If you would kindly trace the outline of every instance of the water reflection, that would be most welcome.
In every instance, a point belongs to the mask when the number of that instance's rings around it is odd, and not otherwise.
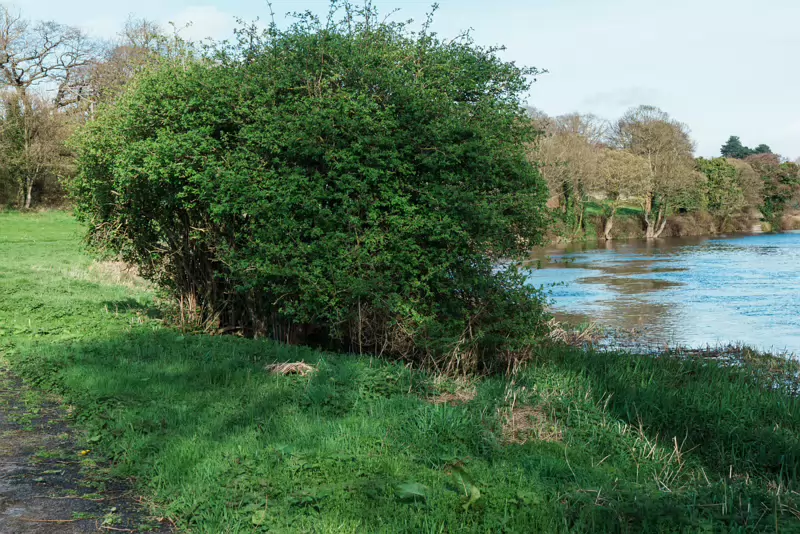
[[[529,282],[547,289],[557,314],[574,322],[591,319],[613,330],[634,332],[649,343],[659,344],[701,346],[711,344],[741,342],[766,350],[800,352],[800,232],[716,239],[704,238],[679,238],[654,241],[610,242],[599,246],[582,243],[537,251],[531,256]]]

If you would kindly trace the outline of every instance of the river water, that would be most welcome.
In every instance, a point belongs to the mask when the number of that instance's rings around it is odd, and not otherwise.
[[[571,323],[593,321],[616,336],[650,346],[680,346],[697,348],[735,343],[741,343],[763,350],[800,355],[800,232],[723,238],[673,238],[654,241],[625,241],[594,244],[578,244],[535,252],[529,265],[529,283],[547,290],[556,317]]]

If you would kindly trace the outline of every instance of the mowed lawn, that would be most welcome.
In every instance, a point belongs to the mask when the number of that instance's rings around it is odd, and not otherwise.
[[[74,409],[76,426],[85,429],[85,446],[95,457],[112,459],[117,476],[128,478],[185,532],[211,533],[244,532],[788,532],[799,531],[800,406],[794,365],[754,355],[734,367],[707,360],[589,353],[567,348],[539,347],[534,361],[516,376],[453,380],[368,357],[325,353],[268,341],[185,333],[171,327],[151,288],[111,264],[98,262],[83,251],[80,226],[66,213],[0,214],[0,353],[28,382],[60,394]],[[270,363],[304,361],[316,369],[306,376],[270,374],[264,367]]]

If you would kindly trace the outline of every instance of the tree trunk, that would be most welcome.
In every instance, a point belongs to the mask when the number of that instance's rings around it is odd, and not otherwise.
[[[653,203],[652,194],[648,193],[645,198],[644,213],[644,219],[646,226],[646,239],[653,239],[655,236],[654,228],[654,224],[651,219]]]
[[[33,133],[30,127],[33,114],[33,108],[31,100],[27,92],[27,86],[23,85],[16,86],[17,95],[22,103],[22,121],[23,143],[23,151],[25,162],[23,166],[25,174],[21,181],[23,190],[22,192],[21,205],[25,209],[30,209],[32,201],[31,196],[33,184],[33,179],[29,172],[30,155],[33,138]]]
[[[25,201],[26,201],[25,196],[25,185],[24,181],[18,178],[15,183],[16,189],[16,205],[18,209],[24,209]]]
[[[579,217],[577,223],[577,225],[574,232],[576,235],[579,234],[583,227],[583,207],[582,204],[579,213]]]
[[[650,218],[651,213],[648,211],[644,211],[644,218],[646,226],[646,233],[645,235],[646,239],[653,239],[654,235],[653,228],[653,224]]]
[[[614,218],[610,217],[606,219],[604,229],[604,239],[607,240],[612,240],[611,231],[613,227],[613,219]]]
[[[656,223],[657,229],[654,234],[653,238],[659,238],[663,232],[665,228],[667,222],[666,211],[664,206],[660,206],[658,213],[658,217]]]
[[[604,227],[604,239],[608,241],[612,240],[613,238],[611,234],[611,231],[613,227],[614,218],[616,210],[615,207],[606,219]]]
[[[655,238],[655,235],[654,226],[650,220],[646,219],[646,231],[645,238],[649,240]]]
[[[33,183],[34,181],[32,177],[26,177],[25,205],[26,210],[31,208]]]
[[[656,232],[654,238],[659,238],[663,232],[665,228],[667,222],[667,218],[665,216],[662,221],[660,226]]]

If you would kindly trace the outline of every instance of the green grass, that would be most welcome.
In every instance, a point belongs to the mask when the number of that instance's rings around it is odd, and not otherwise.
[[[630,205],[624,205],[619,207],[615,216],[622,218],[641,217],[643,212],[642,207],[632,204]],[[585,206],[586,216],[599,216],[604,214],[603,206],[607,203],[603,201],[586,201]]]
[[[797,473],[800,466],[800,403],[793,394],[794,381],[774,381],[795,368],[771,359],[755,357],[739,366],[724,366],[705,360],[588,353],[557,347],[539,349],[534,362],[511,380],[494,376],[461,384],[368,357],[326,353],[259,340],[186,334],[163,325],[153,294],[145,284],[120,285],[81,250],[78,225],[66,214],[50,213],[37,215],[0,214],[0,352],[22,376],[40,388],[61,394],[75,408],[76,424],[83,428],[90,459],[111,458],[116,475],[133,478],[139,490],[186,531],[211,533],[238,532],[784,532],[800,531]],[[318,367],[312,376],[275,376],[263,370],[267,363],[300,360]],[[474,390],[474,398],[458,405],[432,404],[429,397]],[[513,430],[507,425],[510,414],[515,413]]]

